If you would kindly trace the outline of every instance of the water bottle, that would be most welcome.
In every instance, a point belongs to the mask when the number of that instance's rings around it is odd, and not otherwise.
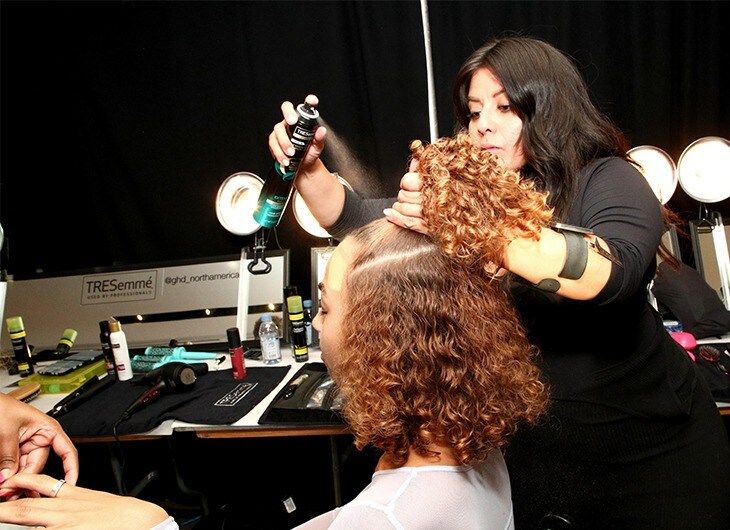
[[[278,328],[272,318],[272,314],[264,314],[261,318],[261,324],[259,328],[259,336],[263,363],[268,365],[273,364],[278,364],[281,360],[281,354],[279,334]]]
[[[312,322],[313,318],[312,313],[312,301],[308,299],[303,301],[303,309],[307,346],[312,346],[313,342]]]

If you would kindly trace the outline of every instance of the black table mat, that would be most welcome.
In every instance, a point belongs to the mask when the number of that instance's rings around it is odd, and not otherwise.
[[[247,414],[279,384],[288,372],[288,366],[276,367],[259,367],[247,368],[247,377],[242,380],[234,380],[231,370],[212,371],[199,377],[191,389],[181,393],[164,393],[156,400],[139,410],[117,427],[117,434],[144,433],[156,427],[165,420],[172,419],[193,423],[219,425],[233,423]],[[150,387],[129,381],[117,382],[77,408],[58,418],[65,431],[71,436],[112,435],[114,424],[124,411]]]

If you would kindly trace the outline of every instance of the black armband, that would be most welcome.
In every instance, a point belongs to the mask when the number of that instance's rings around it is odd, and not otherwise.
[[[566,241],[566,255],[563,267],[558,276],[562,278],[574,280],[581,278],[585,271],[588,259],[588,245],[582,234],[569,231],[563,231],[562,233]]]
[[[560,289],[561,285],[559,281],[555,279],[551,278],[546,278],[535,284],[533,286],[543,291],[549,292],[553,293],[558,291]]]

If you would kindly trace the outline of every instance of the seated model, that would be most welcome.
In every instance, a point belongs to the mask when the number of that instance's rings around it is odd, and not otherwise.
[[[511,528],[513,524],[509,478],[500,450],[521,422],[533,422],[545,406],[546,393],[531,359],[534,353],[501,284],[488,273],[494,267],[482,256],[498,256],[514,233],[537,234],[550,218],[544,196],[520,181],[517,175],[502,169],[490,155],[461,138],[441,140],[432,145],[413,144],[424,184],[424,217],[435,240],[382,219],[358,229],[342,241],[329,261],[321,288],[321,310],[312,324],[320,333],[321,356],[345,398],[344,413],[359,449],[369,444],[384,451],[370,485],[348,504],[309,521],[299,528]],[[474,219],[482,214],[493,220],[488,228]],[[476,185],[475,179],[488,179],[489,186]],[[480,249],[474,249],[471,241],[480,241]],[[476,237],[473,226],[479,226],[480,234]]]

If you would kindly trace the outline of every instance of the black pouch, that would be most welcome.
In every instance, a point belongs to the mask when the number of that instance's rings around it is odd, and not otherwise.
[[[341,414],[342,404],[342,397],[323,363],[319,362],[307,363],[291,378],[291,382],[280,391],[263,414],[259,420],[259,424],[331,425],[341,425],[345,424]]]

